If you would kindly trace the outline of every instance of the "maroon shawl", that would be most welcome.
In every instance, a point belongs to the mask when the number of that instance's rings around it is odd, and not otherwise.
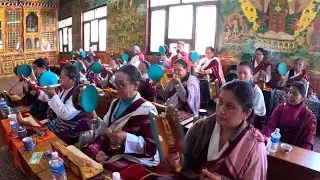
[[[290,77],[294,76],[294,69],[292,69],[289,71],[289,75],[286,87],[290,87],[294,82],[298,81],[302,81],[304,79],[307,81],[309,81],[309,77],[307,73],[306,69],[303,69],[301,74],[292,78]],[[314,92],[314,90],[311,85],[311,83],[309,83],[309,87],[308,91],[310,92]]]
[[[92,83],[96,84],[96,86],[99,80],[98,77],[98,74],[93,73],[91,69],[91,66],[90,66],[87,71],[86,75],[86,79]],[[104,67],[103,66],[100,74],[100,75],[102,78],[106,78],[108,76],[109,79],[112,75],[113,77],[113,72],[109,70]],[[108,83],[109,84],[105,87],[103,88],[115,88],[112,84]],[[102,88],[100,85],[97,87]]]
[[[137,136],[142,136],[145,141],[145,154],[128,154],[140,158],[146,158],[153,157],[156,153],[156,145],[154,140],[150,122],[148,115],[139,115],[137,116],[131,116],[123,128],[122,131],[133,134]],[[108,137],[105,135],[103,135],[93,143],[84,148],[84,152],[92,158],[95,159],[96,155],[99,151],[103,151],[107,155],[111,157],[120,154],[124,154],[125,148],[123,144],[119,149],[115,150],[111,149]],[[137,110],[142,104],[146,102],[146,99],[140,98],[132,103],[121,115],[119,118],[123,117],[128,114]],[[111,111],[109,119],[109,127],[112,123],[111,122],[112,115],[119,101],[119,99],[113,103],[111,107]],[[114,163],[110,163],[116,166],[120,164]],[[91,147],[94,146],[94,148]],[[111,167],[114,168],[116,167]]]
[[[272,64],[270,63],[266,60],[264,60],[258,64],[258,66],[253,69],[253,75],[257,73],[262,70],[267,71],[267,68]],[[254,67],[254,65],[255,61],[252,62],[252,67]]]
[[[204,70],[208,70],[210,69],[212,70],[212,74],[210,74],[210,80],[213,82],[216,78],[217,80],[218,78],[219,84],[222,84],[221,77],[219,75],[219,64],[217,60],[213,59],[208,66],[204,68]]]
[[[287,143],[303,148],[307,149],[312,150],[313,145],[316,132],[316,118],[312,111],[302,102],[302,104],[298,105],[301,108],[297,108],[300,112],[296,117],[295,119],[289,118],[285,118],[288,119],[292,119],[292,123],[286,122],[281,121],[286,120],[281,116],[287,116],[295,114],[297,112],[293,112],[287,111],[293,108],[285,108],[285,106],[291,106],[285,103],[278,105],[273,111],[268,123],[266,130],[265,135],[268,136],[273,132],[275,128],[279,128],[281,135],[281,141]]]
[[[188,68],[190,65],[189,58],[189,54],[184,51],[181,51],[180,53],[182,57],[182,59],[188,64]],[[178,59],[178,55],[176,55],[171,58],[170,68],[169,69],[173,68],[174,62]]]

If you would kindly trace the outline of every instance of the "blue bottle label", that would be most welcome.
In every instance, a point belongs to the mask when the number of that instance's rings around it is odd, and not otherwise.
[[[13,123],[15,124],[11,124],[11,129],[18,129],[18,123]]]
[[[65,168],[64,169],[64,164],[62,163],[61,165],[57,166],[51,166],[51,169],[52,173],[57,174],[59,175],[63,173]]]
[[[271,141],[274,143],[279,143],[280,142],[280,138],[271,137]]]

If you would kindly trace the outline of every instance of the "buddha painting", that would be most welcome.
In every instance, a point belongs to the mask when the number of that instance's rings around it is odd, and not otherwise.
[[[241,15],[237,13],[233,13],[235,14],[231,14],[228,18],[228,20],[224,25],[224,36],[225,34],[224,41],[226,43],[232,43],[241,44],[242,42],[242,36],[246,35],[245,34],[245,27],[244,27]]]
[[[26,20],[26,32],[29,33],[38,32],[38,17],[35,12],[31,12],[27,15]]]

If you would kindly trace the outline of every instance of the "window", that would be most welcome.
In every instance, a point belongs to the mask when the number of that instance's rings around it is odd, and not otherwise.
[[[8,51],[15,51],[20,49],[21,48],[21,22],[20,20],[21,16],[21,12],[19,11],[8,10],[7,13],[7,36],[8,40],[7,47]]]
[[[92,47],[94,51],[106,51],[106,47],[107,29],[107,19],[106,21],[107,13],[107,6],[103,6],[92,10],[87,11],[83,13],[83,33],[84,42],[83,46],[85,51],[88,51],[90,47]]]
[[[59,21],[59,51],[62,52],[68,52],[72,50],[72,17],[70,17]]]
[[[56,25],[56,15],[54,10],[50,10],[52,11],[43,11],[42,14],[42,40],[41,44],[42,50],[46,50],[47,51],[51,50],[55,50],[56,48],[55,36],[57,32]]]
[[[201,54],[205,54],[205,49],[208,45],[214,47],[216,38],[217,15],[217,11],[218,0],[151,0],[151,14],[150,38],[149,47],[150,53],[157,53],[159,45],[168,44],[170,52],[176,52],[177,41],[185,41],[185,51],[188,52],[194,50]]]

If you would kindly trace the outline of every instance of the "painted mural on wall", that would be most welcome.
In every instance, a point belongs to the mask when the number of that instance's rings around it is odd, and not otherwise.
[[[221,6],[219,24],[220,29],[219,44],[219,52],[223,55],[240,56],[244,53],[253,53],[257,47],[262,47],[268,50],[270,59],[272,63],[285,62],[291,65],[293,58],[301,57],[308,61],[311,69],[320,72],[320,0],[225,0],[220,2]]]
[[[94,8],[102,5],[107,4],[107,52],[113,52],[120,53],[122,49],[126,49],[130,50],[133,45],[138,45],[142,46],[141,49],[144,49],[146,33],[145,29],[146,25],[146,18],[147,0],[60,0],[59,13],[59,19],[63,19],[72,16],[73,22],[72,26],[73,28],[73,41],[74,49],[77,49],[81,47],[81,16],[78,15],[79,12]]]
[[[145,29],[146,25],[146,13],[147,5],[145,0],[141,1],[137,0],[129,0],[125,1],[121,0],[113,0],[108,9],[108,14],[107,19],[108,25],[108,29],[107,52],[120,52],[124,49],[131,50],[133,45],[139,45],[141,49],[144,49],[146,33]]]

